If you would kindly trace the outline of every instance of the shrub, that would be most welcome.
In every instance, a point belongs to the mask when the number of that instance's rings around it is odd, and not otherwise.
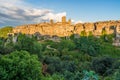
[[[5,26],[7,27],[0,28],[0,37],[7,38],[8,37],[8,33],[11,33],[13,28],[10,26]]]
[[[120,80],[120,68],[115,74],[115,80]]]
[[[47,72],[51,74],[55,73],[56,72],[60,72],[61,70],[61,61],[60,63],[61,59],[60,61],[59,57],[50,57],[46,56],[43,61],[43,63],[47,64],[48,65]]]
[[[34,38],[29,38],[31,37],[21,34],[18,36],[17,42],[15,43],[15,47],[14,48],[19,51],[22,50],[28,51],[29,53],[33,54],[37,54],[40,59],[41,55],[42,45],[36,41],[35,40]]]
[[[4,39],[0,38],[0,54],[4,54],[2,55],[7,54],[8,54],[12,52],[13,50],[14,52],[14,45],[10,39],[6,39],[2,38]]]
[[[60,64],[62,64],[62,71],[66,71],[64,70],[71,72],[75,72],[77,67],[76,66],[75,62],[73,61],[64,61]]]
[[[86,71],[83,71],[83,76],[82,80],[98,80],[98,75],[94,73],[96,72],[93,71],[88,71],[90,72]]]
[[[41,74],[41,65],[39,61],[38,60],[37,56],[33,55],[30,55],[28,52],[24,51],[17,51],[13,52],[10,54],[0,57],[0,80],[40,80],[42,75]]]
[[[95,72],[99,73],[101,75],[105,75],[103,76],[111,74],[112,72],[113,58],[109,57],[102,57],[104,58],[99,58],[92,61],[92,67],[94,71],[95,69]]]
[[[42,78],[42,80],[65,80],[64,77],[59,74],[54,74],[52,75],[48,75]]]
[[[68,71],[64,71],[63,75],[64,75],[65,80],[74,80],[74,73]]]
[[[71,40],[62,40],[61,42],[56,45],[58,50],[60,51],[66,48],[69,50],[74,50],[75,46],[74,42]]]
[[[100,42],[97,42],[99,41],[95,38],[91,36],[92,37],[84,37],[84,36],[78,39],[75,39],[74,42],[76,45],[76,49],[77,49],[82,52],[85,53],[86,53],[92,56],[96,56],[96,54],[98,54],[100,50]]]

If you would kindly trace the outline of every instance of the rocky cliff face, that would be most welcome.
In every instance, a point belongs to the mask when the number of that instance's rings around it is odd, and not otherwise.
[[[42,35],[49,35],[51,36],[56,35],[61,37],[64,36],[70,36],[72,34],[81,34],[82,31],[84,31],[88,34],[86,35],[90,35],[90,33],[91,33],[96,36],[98,35],[102,35],[103,30],[105,32],[107,33],[105,34],[111,34],[116,31],[118,33],[120,33],[120,21],[105,21],[101,22],[89,23],[84,23],[72,24],[69,22],[64,22],[66,20],[61,21],[63,22],[56,22],[57,23],[52,22],[48,23],[32,24],[24,25],[15,27],[13,30],[13,33],[18,33],[29,34],[33,34],[37,32],[38,32]]]

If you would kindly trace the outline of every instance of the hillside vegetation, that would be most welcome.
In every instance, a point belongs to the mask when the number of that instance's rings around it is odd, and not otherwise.
[[[7,27],[0,28],[0,37],[6,38],[8,33],[11,33],[13,28],[10,26],[5,26]]]
[[[74,35],[67,39],[65,37],[61,38],[61,40],[57,42],[56,42],[49,40],[45,40],[43,39],[38,41],[36,37],[34,35],[32,36],[25,35],[23,34],[19,34],[16,41],[12,41],[15,37],[11,36],[7,37],[0,36],[0,80],[120,80],[120,47],[116,47],[112,45],[112,39],[113,35],[103,35],[99,38],[92,36],[93,35],[87,37],[85,36],[80,36],[80,38],[74,38]],[[5,33],[3,33],[2,34],[0,30],[0,35],[6,34],[6,32],[10,32],[9,31],[8,29],[2,29],[3,31],[5,30]],[[106,39],[105,37],[107,37],[107,41]]]

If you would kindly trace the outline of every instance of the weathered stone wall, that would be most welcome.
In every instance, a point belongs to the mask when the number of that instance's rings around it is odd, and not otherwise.
[[[91,31],[92,33],[92,34],[96,36],[98,35],[102,35],[102,31],[105,30],[106,32],[106,34],[111,34],[115,31],[114,29],[116,28],[116,31],[119,35],[120,31],[120,21],[105,21],[101,22],[89,23],[80,23],[72,25],[69,20],[68,22],[64,19],[63,18],[63,22],[56,22],[56,23],[52,21],[49,23],[32,24],[24,25],[15,27],[13,30],[13,33],[18,33],[29,34],[33,34],[37,32],[38,32],[43,35],[49,35],[51,36],[56,35],[61,37],[64,36],[70,36],[72,34],[79,34],[83,31],[85,31],[87,34],[88,36]]]

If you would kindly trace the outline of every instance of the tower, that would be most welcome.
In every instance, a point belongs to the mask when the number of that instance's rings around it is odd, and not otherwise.
[[[54,22],[52,18],[50,21],[50,24],[53,24]]]
[[[62,19],[62,23],[66,23],[66,16],[63,16]]]

